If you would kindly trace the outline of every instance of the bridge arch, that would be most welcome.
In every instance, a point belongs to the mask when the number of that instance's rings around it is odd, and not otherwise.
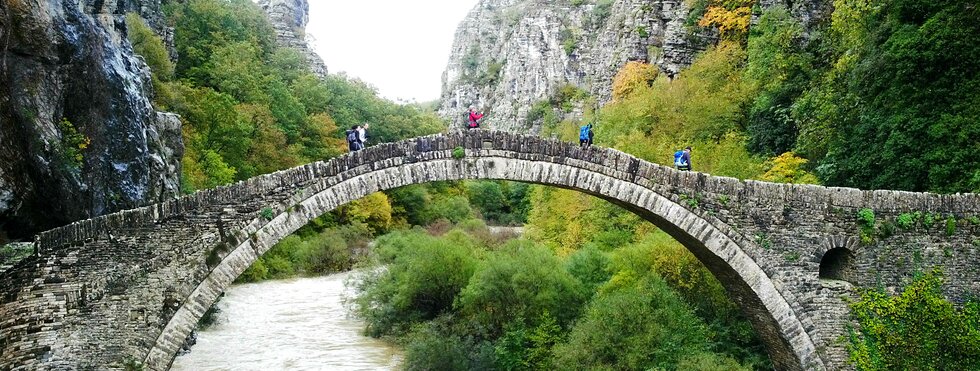
[[[622,206],[665,230],[695,254],[723,284],[741,307],[762,337],[777,370],[824,369],[813,342],[787,301],[759,265],[742,250],[741,244],[753,243],[734,234],[731,228],[718,220],[709,220],[693,212],[679,202],[652,189],[608,174],[629,174],[618,167],[594,168],[594,163],[569,159],[554,161],[521,158],[518,153],[483,148],[482,141],[479,148],[471,148],[462,159],[453,158],[453,150],[433,151],[430,158],[411,159],[397,166],[360,165],[366,167],[335,183],[329,181],[299,191],[285,200],[273,202],[262,209],[273,209],[274,217],[255,216],[240,229],[228,232],[216,248],[221,259],[185,300],[162,331],[145,359],[145,365],[152,369],[166,369],[198,320],[223,291],[260,256],[281,240],[316,218],[338,207],[373,193],[408,185],[440,181],[485,179],[514,181],[546,185],[579,191],[602,198]],[[640,163],[632,157],[630,161],[637,170]],[[371,152],[353,154],[370,157]]]

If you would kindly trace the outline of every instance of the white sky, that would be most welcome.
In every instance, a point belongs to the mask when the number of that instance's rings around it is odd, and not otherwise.
[[[380,95],[388,99],[424,102],[438,99],[441,93],[441,76],[446,66],[457,26],[478,0],[310,0],[309,22],[306,31],[313,39],[311,44],[324,60],[330,73],[346,72],[348,76],[356,77],[378,88]]]

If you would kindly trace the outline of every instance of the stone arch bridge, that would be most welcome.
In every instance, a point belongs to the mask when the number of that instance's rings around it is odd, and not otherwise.
[[[508,133],[479,130],[418,138],[377,146],[327,161],[310,164],[150,206],[83,221],[40,234],[34,255],[0,274],[0,369],[90,369],[121,368],[125,362],[137,362],[152,370],[166,370],[200,317],[240,273],[273,245],[315,217],[373,192],[423,182],[470,179],[500,179],[549,185],[580,191],[614,202],[664,229],[694,253],[718,278],[761,335],[777,370],[814,370],[847,368],[840,340],[848,321],[846,300],[859,287],[897,287],[917,269],[941,266],[947,279],[946,294],[955,301],[979,291],[980,227],[969,221],[980,214],[980,196],[877,191],[745,181],[692,172],[680,172],[607,148],[580,149],[574,144]],[[863,231],[856,215],[860,209],[873,209],[879,228]],[[907,229],[890,227],[899,215],[916,212],[927,216]]]

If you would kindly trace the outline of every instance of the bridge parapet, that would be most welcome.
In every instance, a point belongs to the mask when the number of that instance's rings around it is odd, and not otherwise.
[[[467,150],[466,158],[479,157],[489,151],[501,151],[505,155],[523,159],[555,162],[596,172],[623,180],[634,181],[649,187],[721,195],[748,200],[781,200],[786,203],[894,212],[916,211],[946,213],[961,217],[980,215],[980,194],[939,194],[883,190],[868,190],[810,185],[780,184],[750,180],[742,181],[733,178],[712,176],[703,173],[682,171],[648,162],[614,149],[594,147],[583,150],[573,143],[550,140],[534,136],[496,131],[473,130],[445,135],[441,134],[411,139],[403,142],[382,144],[336,158],[259,176],[230,185],[201,191],[157,204],[76,222],[40,234],[38,253],[42,254],[71,245],[98,238],[109,231],[150,225],[208,207],[238,204],[243,200],[303,186],[315,181],[340,175],[340,180],[358,175],[368,170],[373,171],[425,159],[448,158],[456,147]]]

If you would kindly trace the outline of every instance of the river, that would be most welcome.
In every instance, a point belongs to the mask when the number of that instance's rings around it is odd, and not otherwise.
[[[401,358],[401,351],[386,342],[360,335],[365,325],[350,314],[343,304],[344,297],[350,293],[343,284],[353,273],[349,272],[322,277],[282,280],[232,286],[218,304],[220,311],[217,323],[198,334],[197,342],[190,353],[176,357],[172,370],[388,370],[396,369]]]

